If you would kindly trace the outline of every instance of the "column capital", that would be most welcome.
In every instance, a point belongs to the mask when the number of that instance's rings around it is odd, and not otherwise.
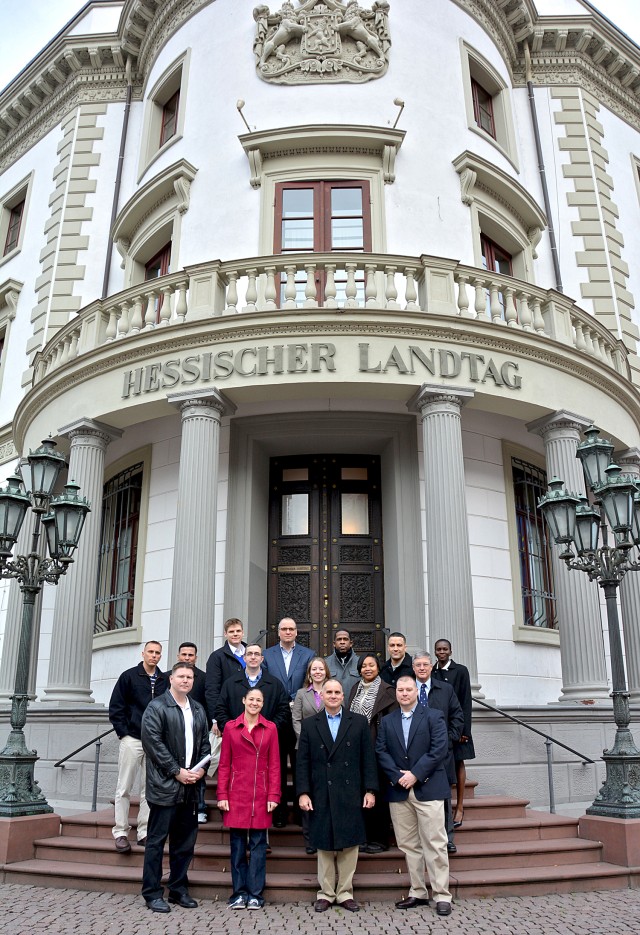
[[[640,448],[634,447],[618,452],[614,452],[613,461],[617,464],[624,470],[635,475],[640,475]]]
[[[424,414],[427,407],[437,404],[451,407],[459,411],[475,394],[475,390],[467,387],[445,386],[438,384],[428,384],[424,383],[420,387],[407,403],[408,411]]]
[[[73,443],[75,439],[82,438],[93,438],[103,443],[105,447],[112,441],[119,438],[123,435],[123,431],[107,424],[87,417],[83,417],[58,429],[58,435],[67,438]]]
[[[167,395],[167,401],[181,412],[183,418],[198,414],[202,414],[203,410],[210,409],[222,416],[235,414],[237,406],[224,394],[215,388],[202,390],[188,391]]]
[[[537,434],[543,438],[554,431],[567,432],[578,437],[580,433],[592,424],[592,420],[583,416],[564,410],[558,410],[553,413],[535,420],[526,424],[527,430],[533,434]]]

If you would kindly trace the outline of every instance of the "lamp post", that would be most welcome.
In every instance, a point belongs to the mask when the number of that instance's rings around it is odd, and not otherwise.
[[[590,506],[587,500],[565,490],[563,481],[557,478],[551,480],[547,494],[540,499],[539,504],[556,544],[564,547],[559,556],[570,569],[584,572],[603,589],[606,603],[611,663],[613,708],[616,730],[613,747],[603,752],[606,769],[605,781],[586,814],[618,818],[640,818],[640,751],[636,746],[630,728],[629,694],[626,683],[617,602],[617,590],[626,572],[640,570],[640,563],[630,559],[631,548],[640,545],[640,489],[632,476],[622,474],[620,468],[611,461],[614,446],[608,441],[599,437],[599,432],[593,425],[584,432],[586,439],[578,446],[576,455],[581,461],[586,481],[594,496],[595,506]],[[608,544],[612,534],[614,545]]]
[[[0,578],[15,578],[19,583],[23,596],[21,625],[14,690],[11,700],[11,729],[6,745],[0,753],[0,817],[15,817],[52,812],[34,777],[34,770],[37,754],[27,748],[23,729],[27,720],[28,688],[34,608],[35,600],[44,582],[56,584],[72,562],[89,506],[86,500],[78,496],[78,485],[68,482],[62,495],[51,498],[56,482],[66,463],[64,456],[55,450],[55,442],[47,438],[35,452],[31,452],[19,475],[9,477],[5,488],[0,489]],[[11,555],[29,508],[35,515],[31,549],[28,555]],[[41,526],[45,529],[50,558],[41,557],[39,545]]]

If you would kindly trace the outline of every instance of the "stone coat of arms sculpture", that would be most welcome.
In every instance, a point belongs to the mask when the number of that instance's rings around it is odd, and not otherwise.
[[[376,0],[369,9],[364,9],[354,0],[300,0],[297,8],[290,2],[285,2],[277,13],[272,14],[266,4],[256,7],[253,14],[256,22],[256,34],[253,47],[258,75],[265,81],[283,84],[338,82],[358,83],[381,77],[387,70],[391,43],[388,25],[389,3],[385,0]]]

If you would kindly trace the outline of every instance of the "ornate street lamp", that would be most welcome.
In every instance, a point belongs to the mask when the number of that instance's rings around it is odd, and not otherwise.
[[[570,569],[584,572],[603,589],[606,601],[612,677],[612,695],[616,733],[613,747],[603,752],[606,769],[605,781],[586,814],[620,818],[640,818],[640,750],[636,747],[630,728],[629,695],[626,684],[617,602],[617,590],[626,572],[640,570],[640,563],[630,560],[630,549],[640,544],[640,491],[633,477],[621,474],[621,469],[610,461],[615,446],[600,437],[598,430],[591,425],[585,432],[586,440],[579,445],[576,454],[582,464],[586,481],[595,498],[595,507],[590,507],[586,497],[578,499],[563,489],[563,482],[555,477],[550,483],[548,493],[540,499],[539,504],[556,544],[564,546],[559,556]],[[609,527],[614,534],[615,546],[609,546]],[[573,501],[573,517],[568,516]]]
[[[90,509],[88,502],[78,496],[78,486],[72,482],[67,484],[63,494],[52,499],[52,494],[61,471],[67,465],[64,456],[56,451],[54,441],[47,438],[35,452],[31,452],[21,471],[22,477],[16,475],[9,477],[5,488],[0,490],[0,578],[14,578],[19,582],[23,597],[22,618],[14,690],[11,700],[11,731],[4,749],[0,753],[0,817],[14,817],[52,812],[35,779],[34,770],[37,754],[26,747],[24,728],[27,718],[28,688],[34,608],[36,597],[45,581],[56,585],[72,562],[86,516]],[[11,556],[29,507],[35,515],[30,554]],[[50,559],[39,555],[40,523],[46,528]]]

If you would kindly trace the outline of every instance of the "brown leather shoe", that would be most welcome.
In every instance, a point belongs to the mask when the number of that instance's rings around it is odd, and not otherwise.
[[[118,852],[123,854],[131,852],[131,844],[126,836],[122,835],[123,836],[118,836],[115,840],[115,847]]]
[[[358,903],[353,899],[348,899],[338,904],[339,908],[345,909],[351,912],[356,912],[360,911],[360,907]]]
[[[326,911],[331,907],[332,903],[325,899],[319,899],[314,902],[313,906],[316,912],[322,912]]]
[[[406,910],[422,906],[429,906],[429,899],[411,897],[411,896],[395,903],[395,908]]]

